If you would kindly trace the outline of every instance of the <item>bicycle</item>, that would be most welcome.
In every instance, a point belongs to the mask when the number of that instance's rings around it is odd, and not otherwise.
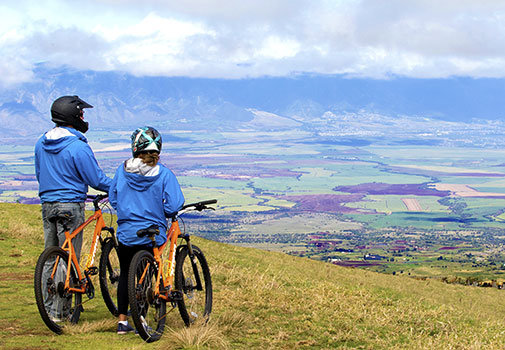
[[[114,228],[105,224],[100,204],[104,207],[108,203],[101,203],[108,195],[100,195],[94,196],[88,195],[86,199],[92,199],[94,207],[94,213],[81,225],[70,233],[68,227],[68,220],[70,213],[62,213],[50,218],[51,221],[60,223],[64,227],[66,239],[61,247],[53,246],[46,248],[39,257],[35,269],[34,284],[36,303],[42,319],[49,329],[58,334],[62,333],[66,325],[77,323],[83,310],[82,294],[86,294],[89,300],[94,299],[95,289],[90,277],[99,274],[99,280],[102,296],[107,307],[112,314],[118,316],[118,311],[113,299],[117,293],[117,286],[119,279],[119,260],[117,250],[118,245],[115,235]],[[72,239],[94,221],[96,221],[90,250],[84,270],[81,269],[72,241]],[[101,255],[98,269],[94,264],[98,243],[101,245]]]
[[[179,217],[186,212],[193,210],[201,211],[205,209],[215,209],[207,206],[218,202],[215,200],[208,200],[183,206],[180,211],[171,216],[171,224],[167,232],[167,241],[161,246],[157,246],[154,236],[159,233],[158,227],[154,225],[136,232],[139,237],[148,236],[153,243],[152,252],[143,249],[135,254],[130,264],[128,279],[128,294],[132,318],[139,335],[147,342],[152,342],[160,339],[164,329],[167,314],[177,307],[185,325],[189,326],[198,320],[207,321],[212,309],[212,285],[210,271],[203,252],[196,246],[191,243],[189,234],[180,232]],[[163,252],[168,245],[168,259],[163,259]],[[185,245],[177,245],[177,238],[185,241]],[[168,311],[166,305],[168,301],[173,308]]]

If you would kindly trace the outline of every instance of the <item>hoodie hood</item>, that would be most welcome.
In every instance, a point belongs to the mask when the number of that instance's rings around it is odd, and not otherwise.
[[[64,127],[55,127],[43,135],[42,146],[44,150],[50,153],[58,153],[64,149],[72,143],[80,140],[87,143],[87,140],[83,134],[76,130],[72,128]]]
[[[129,160],[124,163],[123,174],[127,183],[129,187],[137,191],[144,191],[150,187],[160,176],[159,165],[152,167],[145,165],[139,158],[134,158]]]
[[[158,165],[154,166],[151,166],[146,164],[139,158],[131,158],[125,162],[125,170],[130,173],[134,173],[146,176],[154,176],[158,174],[159,172],[159,167]]]

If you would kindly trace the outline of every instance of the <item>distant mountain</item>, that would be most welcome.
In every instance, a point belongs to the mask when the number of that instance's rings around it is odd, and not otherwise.
[[[51,69],[41,66],[36,69],[36,80],[11,89],[0,90],[0,121],[3,127],[0,134],[20,134],[39,133],[51,125],[49,111],[51,102],[60,95],[77,94],[96,107],[87,117],[94,128],[124,127],[128,129],[141,123],[161,124],[176,127],[225,130],[245,127],[258,127],[258,115],[253,111],[264,111],[261,120],[265,121],[269,114],[308,123],[328,112],[336,115],[362,112],[379,114],[391,117],[402,116],[434,118],[449,121],[468,122],[475,118],[479,119],[496,120],[504,117],[505,79],[472,79],[468,78],[430,79],[393,78],[389,80],[349,79],[339,76],[302,75],[290,78],[264,78],[233,80],[174,77],[138,77],[119,72],[74,71],[65,68]],[[292,123],[279,123],[278,119],[273,125],[277,127],[294,127]]]

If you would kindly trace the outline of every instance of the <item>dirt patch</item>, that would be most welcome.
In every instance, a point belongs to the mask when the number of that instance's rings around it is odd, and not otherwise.
[[[498,197],[505,198],[505,193],[501,193],[483,192],[478,191],[468,185],[464,184],[452,184],[437,183],[429,185],[437,190],[444,191],[448,191],[457,196],[464,197]]]
[[[36,336],[41,335],[48,334],[48,330],[42,327],[34,329],[28,329],[19,324],[16,320],[10,319],[4,319],[0,321],[0,328],[3,333],[2,338],[10,336],[18,336],[22,334],[24,336]],[[23,347],[23,349],[47,349],[47,347]]]
[[[422,211],[420,204],[417,199],[413,198],[402,198],[402,201],[405,205],[409,211],[415,211],[417,212]]]
[[[27,273],[17,273],[1,272],[0,275],[0,280],[3,281],[33,281],[33,274]]]
[[[336,191],[352,193],[359,193],[371,195],[405,195],[428,196],[433,196],[444,197],[450,194],[449,190],[442,190],[438,188],[431,188],[423,184],[398,184],[376,183],[364,183],[359,185],[341,186],[336,187],[332,190]]]

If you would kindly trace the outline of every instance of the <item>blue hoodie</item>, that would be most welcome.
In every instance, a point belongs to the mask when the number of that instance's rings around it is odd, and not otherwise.
[[[161,246],[166,240],[167,221],[165,217],[180,210],[184,203],[184,198],[179,184],[173,172],[159,163],[156,167],[157,175],[147,176],[137,173],[125,171],[126,161],[117,170],[111,185],[109,193],[109,202],[117,210],[118,226],[117,238],[123,244],[128,246],[145,245],[152,243],[148,237],[139,238],[136,234],[138,230],[147,228],[153,224],[158,226],[160,234],[156,236],[156,243]]]
[[[112,180],[105,175],[99,166],[95,157],[83,134],[73,128],[63,127],[56,127],[40,137],[35,147],[35,162],[36,176],[39,183],[39,196],[42,203],[49,202],[85,202],[88,185],[100,191],[108,192]]]

